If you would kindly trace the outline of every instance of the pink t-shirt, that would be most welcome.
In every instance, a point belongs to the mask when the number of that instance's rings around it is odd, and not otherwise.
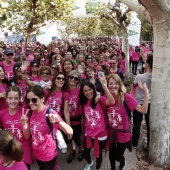
[[[115,102],[116,103],[112,105],[107,108],[108,121],[109,127],[117,129],[121,129],[125,130],[129,129],[130,125],[128,118],[128,115],[125,108],[123,104],[119,104],[118,99],[116,99]],[[130,95],[127,93],[124,95],[125,99],[127,105],[130,110],[134,110],[138,104],[136,100]],[[116,134],[118,142],[123,143],[124,143],[130,140],[131,136],[131,133],[116,132]]]
[[[0,111],[7,108],[7,104],[5,98],[0,98]],[[0,86],[0,93],[5,93],[7,89],[7,85],[4,83],[3,82]]]
[[[55,139],[53,139],[51,132],[50,134],[50,129],[48,125],[47,125],[45,113],[46,115],[47,106],[44,106],[44,108],[42,111],[38,112],[33,111],[30,120],[30,129],[32,137],[32,143],[33,153],[34,157],[42,161],[49,161],[53,159],[57,154],[56,147],[56,143]],[[56,124],[52,124],[55,126],[53,126],[55,131],[58,129],[58,125]],[[52,114],[56,114],[59,116],[52,108],[50,112]],[[62,120],[61,118],[60,116],[60,120]]]
[[[14,74],[13,71],[13,67],[15,63],[16,62],[13,62],[9,65],[7,66],[4,62],[3,60],[1,63],[0,61],[0,66],[1,64],[4,68],[5,72],[5,76],[8,80],[12,78]]]
[[[72,90],[69,90],[69,108],[70,118],[73,118],[78,116],[82,114],[82,111],[81,106],[79,102],[79,95],[80,87],[76,88]],[[80,121],[71,121],[71,125],[75,125],[80,124]]]
[[[23,161],[18,162],[14,162],[14,164],[10,167],[5,167],[3,166],[1,160],[0,162],[0,170],[28,170],[28,169]]]
[[[46,105],[50,107],[58,113],[61,117],[63,116],[63,112],[64,102],[65,101],[69,100],[69,94],[66,92],[59,91],[59,92],[52,93],[49,97],[46,102]],[[47,94],[48,92],[46,91],[45,93]]]
[[[26,139],[24,138],[23,129],[22,125],[20,121],[22,113],[22,108],[20,107],[19,106],[17,111],[14,115],[10,115],[9,112],[9,110],[7,109],[0,111],[0,124],[4,125],[3,126],[3,129],[11,131],[17,140],[19,140],[22,144],[24,152],[24,161],[29,164],[33,163],[32,156],[31,140],[30,139]],[[29,121],[29,117],[27,114],[28,119]],[[25,110],[26,112],[26,109]]]
[[[131,60],[134,61],[138,61],[139,57],[139,54],[133,51],[132,54]]]
[[[92,109],[91,104],[88,100],[87,104],[84,107],[85,123],[85,132],[88,136],[93,137],[97,136],[97,135],[106,130],[106,126],[105,117],[104,109],[102,108],[106,108],[106,102],[107,98],[103,96],[101,96],[101,98],[99,102],[97,104],[95,109]]]
[[[38,76],[34,77],[32,76],[28,76],[30,77],[32,81],[40,82],[41,80],[42,79]]]

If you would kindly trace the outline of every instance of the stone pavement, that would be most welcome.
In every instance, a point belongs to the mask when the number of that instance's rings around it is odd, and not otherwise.
[[[72,163],[68,164],[66,161],[69,154],[69,152],[62,154],[59,151],[58,158],[57,156],[58,163],[60,167],[60,170],[83,170],[86,163],[86,161],[84,160],[81,162],[78,161],[78,156],[77,154]],[[138,167],[137,163],[138,161],[136,154],[136,150],[134,149],[133,149],[132,153],[127,150],[126,150],[125,154],[126,166],[125,170],[139,170]],[[108,152],[106,156],[105,157],[105,152],[103,152],[103,161],[101,166],[101,170],[110,170],[110,164],[108,154]],[[31,170],[38,170],[38,167],[35,165],[31,167]],[[91,170],[94,170],[95,168],[95,162],[94,164],[91,168]],[[92,159],[95,160],[93,156],[93,149],[91,152]],[[117,162],[117,170],[118,170],[119,165]]]

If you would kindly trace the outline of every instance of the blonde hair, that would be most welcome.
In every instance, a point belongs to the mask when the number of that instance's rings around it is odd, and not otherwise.
[[[119,99],[123,105],[124,97],[125,92],[126,94],[126,90],[125,86],[124,86],[122,81],[120,77],[116,74],[111,74],[107,76],[107,85],[110,79],[112,79],[116,81],[118,83],[119,87],[118,94],[119,92]]]

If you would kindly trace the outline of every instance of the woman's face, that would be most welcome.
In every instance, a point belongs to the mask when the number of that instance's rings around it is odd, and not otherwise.
[[[98,63],[94,58],[93,61],[94,66],[98,66]]]
[[[93,89],[86,85],[83,87],[83,92],[87,99],[90,100],[93,98],[94,94]]]
[[[79,55],[79,63],[81,63],[84,59],[83,55]]]
[[[32,92],[29,92],[27,95],[27,103],[31,109],[31,110],[35,111],[40,109],[42,106],[44,102],[44,98],[42,99],[41,99]]]
[[[61,61],[61,59],[58,55],[55,59],[55,62],[56,60],[58,64],[59,63],[60,65]]]
[[[119,86],[118,82],[111,78],[110,78],[108,82],[108,88],[111,94],[117,95],[120,87]]]
[[[64,86],[65,82],[65,78],[63,74],[58,74],[56,78],[55,83],[57,87],[62,88]]]
[[[9,108],[13,109],[17,108],[19,104],[21,99],[18,92],[14,91],[9,91],[11,92],[8,92],[6,99],[6,101],[8,105]]]
[[[15,67],[15,70],[16,76],[22,76],[21,68],[19,67]]]
[[[66,73],[69,73],[73,68],[73,67],[70,61],[66,61],[64,64],[64,69]]]
[[[58,69],[57,65],[55,64],[51,66],[52,74],[53,74],[57,73]]]
[[[31,71],[36,72],[38,71],[38,67],[37,63],[34,63],[31,67]]]
[[[93,69],[91,69],[87,68],[86,70],[86,74],[88,78],[94,77],[95,73]]]
[[[79,79],[77,75],[71,75],[73,76],[69,76],[69,85],[74,86],[76,86],[79,81]]]
[[[3,80],[5,78],[4,75],[4,71],[2,67],[0,67],[0,80]]]
[[[77,68],[77,69],[80,74],[84,73],[84,67],[82,65],[78,65]]]
[[[40,65],[43,66],[45,65],[45,58],[42,58],[40,61]]]
[[[43,81],[48,82],[50,78],[50,72],[47,70],[43,70],[42,72],[41,70],[40,76]]]

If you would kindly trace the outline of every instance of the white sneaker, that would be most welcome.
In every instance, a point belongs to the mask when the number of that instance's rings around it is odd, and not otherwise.
[[[84,170],[90,170],[90,167],[93,166],[93,162],[94,163],[92,159],[90,164],[86,163]]]
[[[63,154],[67,152],[67,148],[63,148],[62,150],[61,148],[61,153]]]

